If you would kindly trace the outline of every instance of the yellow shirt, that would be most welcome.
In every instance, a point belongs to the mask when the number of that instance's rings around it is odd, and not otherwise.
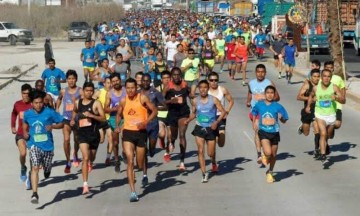
[[[107,92],[104,88],[103,88],[98,91],[100,92],[99,95],[98,100],[101,104],[103,108],[104,108]],[[106,116],[106,120],[108,120],[110,116],[109,113],[106,113],[105,116]]]
[[[339,76],[334,74],[332,77],[331,82],[332,83],[334,84],[341,90],[345,88],[345,83],[343,79]],[[341,110],[342,108],[342,104],[336,101],[336,109],[337,109]]]

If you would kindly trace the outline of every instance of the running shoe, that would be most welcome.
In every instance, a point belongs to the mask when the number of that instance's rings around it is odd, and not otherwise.
[[[145,186],[148,184],[148,177],[147,176],[143,176],[142,181],[142,185]]]
[[[169,147],[169,152],[172,153],[174,151],[175,147],[173,143],[170,143],[168,149]]]
[[[327,143],[326,148],[326,155],[329,155],[331,152],[330,147]]]
[[[290,78],[287,82],[287,84],[292,84],[292,81],[291,83]]]
[[[262,156],[262,160],[261,160],[263,165],[265,166],[269,164],[269,158],[267,156],[263,155]]]
[[[71,165],[66,164],[64,171],[64,173],[68,173],[67,174],[71,172]]]
[[[282,79],[282,76],[280,72],[278,78],[278,79]]]
[[[203,183],[207,183],[208,181],[208,176],[209,176],[207,172],[204,174],[203,174],[201,183],[202,182]]]
[[[267,183],[271,183],[275,182],[275,180],[273,176],[272,172],[267,172],[266,177],[266,179]]]
[[[89,193],[89,186],[87,185],[83,185],[83,190],[82,194],[84,195]]]
[[[25,183],[26,187],[26,190],[31,190],[32,189],[31,182],[31,177],[30,176],[26,179]]]
[[[74,159],[72,163],[72,166],[76,168],[79,167],[80,164],[80,160],[78,159]]]
[[[130,202],[135,202],[139,201],[139,199],[136,193],[137,192],[131,192],[130,197]]]
[[[302,124],[298,127],[297,133],[298,131],[299,136],[300,135],[303,133],[303,129]]]
[[[220,73],[223,73],[223,69],[220,69]]]
[[[260,155],[257,159],[257,163],[260,164],[262,164],[262,157]]]
[[[328,167],[330,165],[330,161],[328,157],[327,158],[326,155],[324,160],[322,160],[322,163],[324,167]]]
[[[106,166],[110,166],[111,164],[110,158],[106,158],[105,163]]]
[[[213,164],[212,165],[212,170],[211,168],[212,173],[217,173],[219,169],[218,168],[217,164],[215,163]]]
[[[114,168],[116,173],[120,173],[120,161],[115,161],[115,168]]]
[[[315,149],[313,153],[315,159],[319,159],[320,155],[320,150],[319,149]]]
[[[242,81],[242,85],[245,86],[246,86],[246,82],[244,81]]]
[[[51,173],[51,171],[46,172],[44,169],[44,178],[47,179],[50,177]]]
[[[88,164],[88,173],[90,173],[93,169],[93,165],[90,161]]]
[[[289,80],[289,74],[290,73],[286,72],[286,80]]]
[[[25,182],[27,178],[26,174],[27,172],[27,167],[25,166],[24,165],[21,169],[20,180],[21,182]]]
[[[181,171],[185,171],[186,169],[185,164],[184,166],[184,162],[181,162],[179,166],[179,170]]]
[[[165,149],[165,144],[163,139],[159,139],[159,145],[161,149]]]
[[[31,197],[31,203],[36,204],[38,204],[39,198],[38,194],[35,192],[34,192]]]
[[[164,155],[164,161],[166,162],[170,162],[171,161],[171,157],[170,154],[166,153]]]

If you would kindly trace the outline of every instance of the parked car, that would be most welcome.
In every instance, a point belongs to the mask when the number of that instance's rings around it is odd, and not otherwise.
[[[4,22],[0,21],[0,41],[6,42],[10,42],[11,45],[16,45],[17,42],[22,42],[26,45],[30,45],[31,41],[33,41],[33,35],[31,30],[19,28],[13,23],[9,22]]]
[[[68,41],[72,41],[75,39],[81,39],[90,40],[92,32],[91,27],[87,22],[81,21],[76,21],[70,23],[68,31]]]

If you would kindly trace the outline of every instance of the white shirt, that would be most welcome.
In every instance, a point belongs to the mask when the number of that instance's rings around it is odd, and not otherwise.
[[[208,32],[208,35],[209,39],[213,40],[214,39],[216,38],[216,34],[213,30],[212,32]]]
[[[170,61],[174,61],[173,56],[174,58],[174,56],[177,52],[177,45],[180,43],[176,41],[177,42],[168,41],[166,44],[165,48],[168,50],[167,53],[167,60]]]

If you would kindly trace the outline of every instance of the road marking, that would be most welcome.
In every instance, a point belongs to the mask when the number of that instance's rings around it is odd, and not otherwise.
[[[251,138],[251,137],[247,131],[243,131],[243,132],[248,139],[249,139],[252,144],[253,142],[253,138]]]

